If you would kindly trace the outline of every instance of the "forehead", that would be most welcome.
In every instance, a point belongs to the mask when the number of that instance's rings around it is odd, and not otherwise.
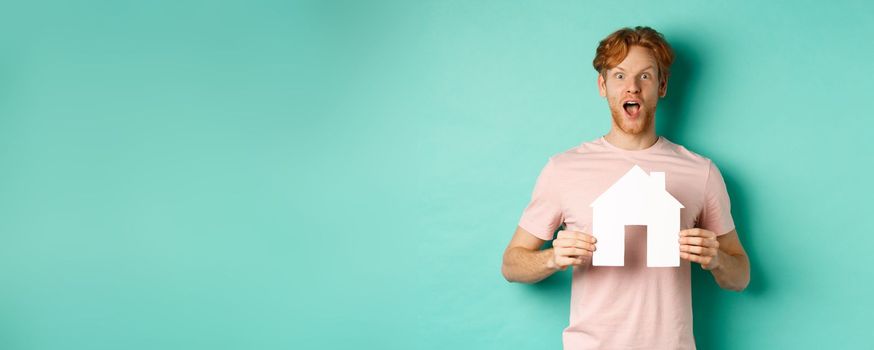
[[[615,67],[610,70],[633,71],[641,71],[647,69],[651,69],[655,70],[657,66],[657,61],[650,49],[639,46],[632,46],[629,50],[627,56]]]

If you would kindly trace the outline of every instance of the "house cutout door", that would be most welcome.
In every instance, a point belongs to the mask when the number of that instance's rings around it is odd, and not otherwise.
[[[625,225],[624,230],[624,251],[624,266],[631,268],[635,268],[646,267],[647,251],[647,236],[648,234],[646,225]]]

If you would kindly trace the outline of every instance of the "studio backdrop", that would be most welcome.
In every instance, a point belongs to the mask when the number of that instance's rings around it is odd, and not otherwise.
[[[751,284],[742,294],[719,289],[710,274],[693,265],[694,332],[700,349],[850,349],[870,346],[874,288],[872,273],[874,114],[874,4],[861,1],[620,1],[48,1],[7,3],[0,12],[0,340],[1,349],[558,349],[569,316],[570,269],[533,285],[506,282],[501,274],[502,254],[531,195],[537,175],[550,156],[606,134],[611,125],[607,104],[598,94],[592,60],[599,40],[620,27],[646,25],[662,31],[677,53],[667,92],[656,113],[658,133],[717,162],[726,180],[737,230],[752,262]]]

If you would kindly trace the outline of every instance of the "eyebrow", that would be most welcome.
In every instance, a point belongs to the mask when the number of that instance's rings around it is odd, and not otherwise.
[[[651,65],[641,70],[641,72],[655,68]],[[615,70],[619,70],[624,72],[626,71],[622,68],[618,66],[613,68]]]

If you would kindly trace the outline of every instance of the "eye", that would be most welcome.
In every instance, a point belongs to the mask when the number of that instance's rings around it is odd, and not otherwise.
[[[643,73],[645,74],[642,74],[641,78],[647,80],[650,78],[649,74],[647,73]]]
[[[624,74],[622,73],[616,73],[615,76],[617,79],[622,79],[624,78]]]

